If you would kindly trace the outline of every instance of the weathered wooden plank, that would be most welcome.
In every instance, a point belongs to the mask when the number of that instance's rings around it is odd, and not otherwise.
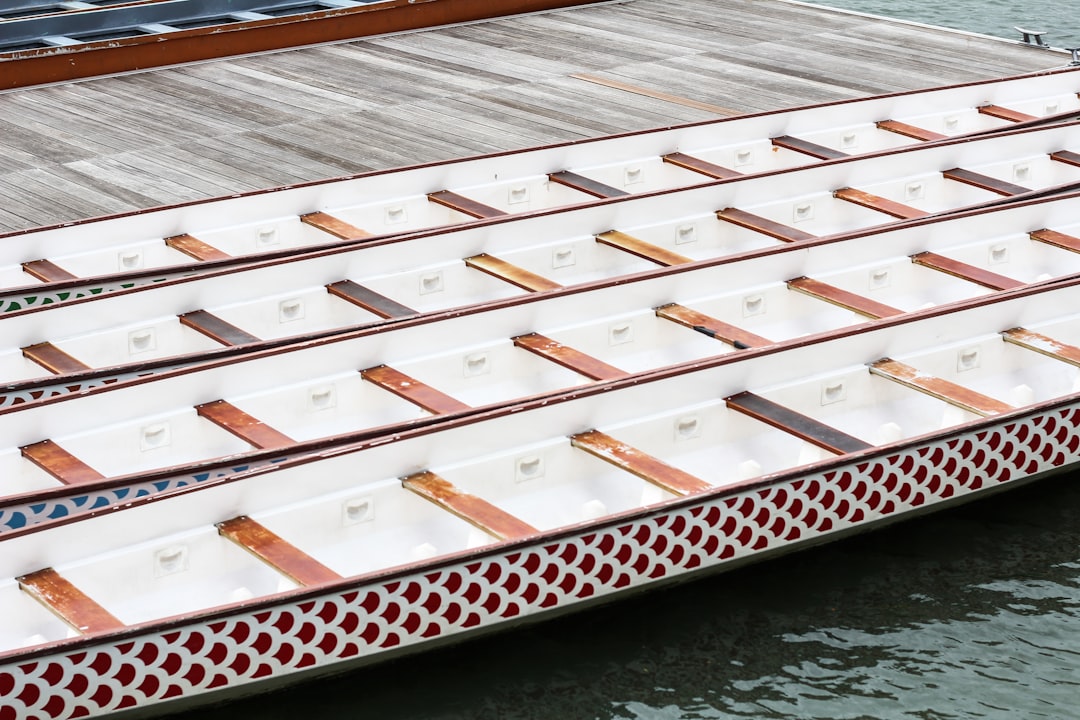
[[[795,242],[816,239],[816,236],[781,223],[735,208],[726,208],[716,213],[719,219],[732,223],[741,227],[767,235],[783,242]]]
[[[624,371],[587,354],[536,333],[513,337],[514,346],[522,348],[591,379],[600,381],[620,378],[629,375]]]
[[[532,292],[537,292],[556,289],[563,287],[559,283],[486,253],[463,259],[468,266],[498,278],[516,286]]]
[[[928,216],[928,212],[858,189],[848,187],[834,191],[833,197],[901,219],[912,219]]]
[[[80,634],[87,634],[112,631],[122,629],[125,625],[101,605],[88,596],[52,568],[46,568],[16,578],[22,590],[41,603]]]
[[[189,234],[183,234],[165,238],[164,241],[166,245],[197,260],[203,261],[229,259],[230,255]]]
[[[793,435],[835,454],[841,454],[869,449],[873,445],[814,419],[747,391],[725,398],[728,407]]]
[[[970,264],[927,251],[912,256],[912,261],[916,264],[946,273],[994,290],[1004,290],[1025,286],[1024,282],[980,268]]]
[[[585,81],[594,83],[636,94],[654,98],[680,105],[717,114],[723,116],[733,116],[741,114],[740,111],[711,104],[624,82],[600,77],[595,75],[583,73],[574,73],[571,77]]]
[[[256,448],[265,449],[288,447],[295,444],[295,440],[266,424],[225,400],[219,400],[199,405],[195,408],[198,415],[210,421],[247,442]]]
[[[83,371],[90,369],[90,367],[49,342],[43,342],[21,348],[22,354],[26,357],[54,374],[63,374]]]
[[[26,458],[64,484],[71,485],[102,480],[105,476],[51,440],[45,440],[19,448],[22,456]]]
[[[848,157],[848,153],[816,143],[791,136],[780,136],[770,139],[773,145],[805,154],[817,159],[826,160]]]
[[[595,236],[598,242],[624,251],[662,266],[669,266],[690,263],[692,259],[648,242],[644,241],[622,232],[613,230]]]
[[[674,467],[655,457],[641,451],[597,430],[593,430],[570,436],[573,445],[675,495],[688,495],[710,489],[711,485],[698,477]]]
[[[903,314],[902,310],[818,280],[807,277],[800,277],[788,281],[788,287],[795,290],[870,318],[875,318],[891,317]]]
[[[361,371],[362,378],[412,403],[433,414],[444,414],[470,410],[470,406],[404,373],[385,365],[381,365]]]
[[[359,240],[373,237],[373,234],[325,212],[312,212],[300,216],[301,222],[323,231],[335,237],[346,240]]]
[[[551,181],[598,198],[608,198],[626,196],[631,193],[611,186],[570,171],[561,171],[563,172],[552,173],[548,176]]]
[[[1001,333],[1005,341],[1048,356],[1075,366],[1080,367],[1080,347],[1065,343],[1043,334],[1020,327],[1007,330]]]
[[[946,139],[949,136],[899,121],[891,120],[886,120],[876,123],[876,127],[908,137],[922,141],[933,141]]]
[[[1029,233],[1029,236],[1034,240],[1055,246],[1056,247],[1074,252],[1080,252],[1080,237],[1074,236],[1048,229],[1040,229]]]
[[[993,104],[978,107],[978,112],[989,116],[1014,122],[1025,122],[1039,119],[1036,116]]]
[[[657,308],[655,312],[657,316],[673,321],[709,336],[732,345],[738,349],[745,349],[753,347],[760,347],[773,344],[770,340],[713,317],[678,304],[672,303]]]
[[[379,316],[385,318],[398,318],[416,314],[417,311],[351,280],[342,280],[326,286],[328,291],[332,294]]]
[[[529,537],[540,533],[537,529],[479,497],[463,492],[443,478],[429,471],[424,471],[407,477],[402,480],[403,486],[424,498],[440,506],[483,531],[501,540],[509,540]]]
[[[341,580],[342,576],[246,515],[218,523],[216,526],[220,534],[243,548],[300,585],[309,586]]]
[[[489,206],[449,190],[444,190],[433,193],[429,193],[428,198],[435,203],[442,205],[469,216],[480,219],[508,215],[505,211]]]
[[[677,152],[662,156],[663,161],[681,168],[693,171],[714,179],[728,179],[741,176],[741,173],[719,165],[681,152]]]
[[[1053,160],[1076,167],[1080,167],[1080,153],[1067,150],[1057,151],[1050,154],[1050,158]]]
[[[226,346],[238,345],[253,342],[258,342],[260,338],[235,326],[205,310],[199,310],[180,315],[179,320],[182,324],[203,334]]]
[[[47,259],[38,260],[22,263],[23,270],[32,276],[44,282],[60,282],[77,278],[78,277]]]
[[[1012,406],[947,380],[926,374],[904,363],[886,358],[871,364],[870,369],[872,373],[898,383],[979,415],[989,416],[1012,411]]]
[[[943,172],[943,176],[948,179],[974,186],[1004,196],[1010,196],[1030,192],[1029,188],[961,168],[954,168]]]

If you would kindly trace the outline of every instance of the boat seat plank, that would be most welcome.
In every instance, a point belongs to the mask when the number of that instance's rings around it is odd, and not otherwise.
[[[223,251],[204,242],[189,234],[182,234],[165,238],[164,241],[166,245],[188,256],[200,261],[222,260],[232,257]]]
[[[823,449],[838,454],[861,451],[873,447],[873,445],[812,418],[785,407],[748,391],[744,391],[725,399],[727,406],[767,424],[789,433]]]
[[[886,357],[870,365],[871,373],[889,379],[976,414],[986,416],[994,415],[1011,411],[1012,406],[947,380],[928,375],[904,363]]]
[[[296,444],[293,439],[273,428],[223,399],[196,406],[196,413],[259,449],[269,449],[287,447]]]
[[[680,324],[741,349],[771,345],[772,341],[706,314],[678,304],[673,303],[656,308],[656,315]]]
[[[529,537],[540,533],[537,529],[479,497],[463,492],[443,478],[429,471],[425,471],[407,477],[402,480],[403,487],[438,505],[483,531],[501,540],[509,540]]]
[[[1062,151],[1057,151],[1050,154],[1050,158],[1055,161],[1061,162],[1073,166],[1080,167],[1080,153],[1072,151],[1064,150]]]
[[[1024,286],[1026,283],[956,260],[930,252],[923,252],[912,256],[912,261],[916,264],[942,272],[980,285],[995,290],[1005,290]]]
[[[683,496],[711,489],[711,485],[698,477],[667,464],[661,460],[623,443],[605,433],[595,430],[592,430],[571,436],[573,446],[585,451],[673,494]]]
[[[761,233],[783,242],[795,242],[816,239],[817,236],[811,234],[769,219],[761,217],[737,208],[730,207],[717,212],[717,218],[732,223],[741,227]]]
[[[449,190],[445,190],[427,194],[429,200],[469,216],[479,219],[506,216],[507,212],[484,204]]]
[[[816,143],[791,136],[778,136],[771,139],[773,145],[805,154],[818,159],[827,160],[849,157],[847,153]]]
[[[1031,239],[1074,252],[1080,252],[1080,237],[1074,236],[1048,229],[1040,229],[1029,233]]]
[[[27,358],[54,374],[64,374],[84,371],[92,368],[49,342],[43,342],[21,348],[22,354]]]
[[[714,179],[728,179],[742,176],[742,173],[681,152],[677,152],[662,156],[663,161],[681,168],[693,171]]]
[[[524,349],[593,380],[602,381],[625,377],[628,373],[589,355],[539,334],[531,333],[512,338],[515,346]]]
[[[875,210],[899,219],[912,219],[928,216],[928,212],[864,191],[853,188],[843,188],[833,192],[834,197],[870,209]]]
[[[628,192],[586,177],[570,171],[563,171],[549,174],[549,180],[598,198],[608,198],[628,196]]]
[[[250,552],[264,562],[288,577],[300,585],[309,586],[338,581],[343,577],[248,516],[241,516],[216,524],[220,534]]]
[[[559,283],[486,253],[481,254],[463,259],[466,265],[498,278],[523,289],[533,292],[537,292],[558,289],[562,287]]]
[[[1029,188],[961,168],[954,168],[942,172],[945,178],[971,185],[1004,196],[1011,196],[1031,192]]]
[[[385,365],[381,365],[360,371],[362,376],[366,380],[436,415],[471,410],[468,405],[406,374]]]
[[[623,232],[613,230],[599,234],[596,238],[598,242],[624,251],[662,266],[669,266],[690,263],[692,259],[645,241],[641,240]]]
[[[44,282],[60,282],[75,279],[78,277],[47,259],[38,260],[22,263],[23,270],[35,278]]]
[[[20,448],[21,455],[51,475],[65,485],[76,485],[105,479],[105,476],[51,440],[44,440]]]
[[[1025,122],[1037,120],[1037,116],[996,105],[991,104],[978,107],[978,112],[989,116],[1014,122]]]
[[[300,219],[303,223],[343,240],[359,240],[374,237],[374,234],[353,225],[332,215],[321,211],[301,215]]]
[[[80,634],[86,634],[118,630],[126,627],[122,622],[53,569],[46,568],[15,578],[22,590],[41,603]]]
[[[906,123],[894,120],[885,120],[876,123],[876,127],[888,131],[925,142],[941,140],[945,139],[949,136],[939,133]]]
[[[381,317],[390,319],[414,315],[417,311],[351,280],[342,280],[326,286],[327,290],[333,295],[349,302]]]
[[[259,342],[259,338],[204,310],[199,310],[179,315],[179,320],[182,324],[199,332],[226,346],[240,345],[246,343]]]
[[[840,288],[827,283],[804,276],[788,281],[788,287],[795,290],[870,318],[880,318],[901,315],[904,311],[861,295]]]
[[[1070,364],[1080,368],[1080,347],[1061,342],[1051,337],[1023,328],[1017,327],[1002,332],[1003,339],[1008,342]]]

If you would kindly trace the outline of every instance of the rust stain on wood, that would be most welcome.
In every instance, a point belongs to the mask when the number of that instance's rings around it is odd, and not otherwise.
[[[732,345],[739,349],[767,346],[774,343],[770,340],[701,312],[674,303],[658,307],[655,312],[657,316],[670,320]]]
[[[107,610],[76,587],[52,568],[47,568],[16,578],[22,590],[40,602],[66,623],[81,634],[104,632],[122,629],[126,625]]]
[[[240,345],[259,341],[259,338],[204,310],[198,310],[179,315],[179,320],[182,324],[199,332],[226,346]]]
[[[669,266],[690,263],[692,259],[651,243],[644,241],[622,232],[613,230],[597,235],[596,239],[603,244],[619,249],[662,266]]]
[[[1040,118],[1030,114],[991,104],[978,107],[978,113],[993,117],[1010,121],[1015,123],[1032,121]]]
[[[21,348],[22,354],[26,357],[50,372],[57,374],[65,374],[88,370],[92,368],[49,342],[43,342]]]
[[[165,238],[164,241],[166,245],[188,256],[200,261],[222,260],[228,259],[232,256],[220,250],[189,234],[183,234]]]
[[[429,471],[425,471],[406,477],[401,481],[404,487],[447,510],[485,532],[501,540],[509,540],[529,537],[538,534],[539,530],[481,498],[461,491],[445,479]]]
[[[889,358],[885,358],[874,363],[870,367],[872,373],[897,382],[905,386],[932,396],[978,415],[989,416],[1012,411],[1013,407],[1003,402],[947,380],[925,374],[906,364]]]
[[[995,290],[1006,290],[1024,286],[1026,283],[956,260],[927,251],[912,256],[912,260],[915,264],[933,269],[971,282]]]
[[[821,281],[806,277],[800,277],[788,281],[788,287],[792,289],[873,319],[902,315],[904,311],[855,293],[840,288]]]
[[[247,442],[256,448],[264,449],[283,448],[296,444],[294,440],[226,401],[220,400],[196,406],[197,414]]]
[[[816,143],[791,136],[780,136],[770,139],[773,145],[798,152],[822,160],[828,160],[849,157],[848,153]]]
[[[625,444],[596,429],[571,436],[571,441],[574,446],[585,451],[673,494],[683,496],[707,490],[712,487],[709,483],[691,474],[674,467],[657,458]]]
[[[884,120],[876,123],[876,127],[888,131],[925,142],[947,139],[947,135],[922,128],[902,122],[894,120]]]
[[[716,179],[728,179],[742,176],[742,173],[681,152],[677,152],[662,156],[663,161],[688,170]]]
[[[240,516],[215,525],[220,534],[248,551],[300,585],[309,586],[332,582],[342,579],[340,575],[248,516]]]
[[[326,286],[328,292],[383,318],[397,318],[417,314],[416,310],[395,301],[351,280],[343,280]]]
[[[481,271],[521,288],[532,292],[536,292],[559,289],[563,287],[561,284],[488,254],[484,253],[463,259],[467,266]]]
[[[470,410],[470,406],[412,377],[385,365],[381,365],[360,371],[363,378],[433,414],[444,414]]]
[[[1004,196],[1011,196],[1031,192],[1029,188],[961,168],[954,168],[942,172],[945,178],[966,184]]]
[[[1076,366],[1080,368],[1080,347],[1061,342],[1051,337],[1023,328],[1013,328],[1002,332],[1003,339],[1008,342],[1024,348]]]
[[[591,356],[539,334],[532,333],[512,338],[515,346],[522,348],[591,379],[601,381],[626,377],[628,373]]]
[[[433,202],[474,218],[480,219],[504,216],[510,214],[506,212],[471,199],[449,190],[445,190],[428,194],[428,198]]]
[[[853,188],[843,188],[833,192],[834,197],[864,207],[881,212],[900,219],[912,219],[928,216],[928,212],[864,191]]]
[[[761,233],[783,242],[794,242],[817,239],[817,236],[811,234],[769,219],[761,217],[737,208],[726,208],[716,213],[718,218],[747,229]]]
[[[20,451],[22,455],[65,485],[74,485],[105,479],[104,475],[97,471],[53,441],[48,439],[21,447]]]
[[[343,240],[359,240],[373,237],[374,234],[357,227],[345,221],[324,212],[312,212],[300,216],[301,222]]]
[[[22,263],[23,270],[35,278],[44,282],[59,282],[76,279],[78,277],[47,259],[38,260]]]

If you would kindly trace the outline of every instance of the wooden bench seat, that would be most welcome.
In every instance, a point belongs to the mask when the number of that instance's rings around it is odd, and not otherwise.
[[[655,263],[661,266],[669,266],[690,263],[692,259],[648,242],[644,241],[622,232],[613,230],[597,235],[596,240],[601,243],[624,251],[641,258]]]
[[[204,242],[195,237],[188,234],[182,234],[164,238],[165,245],[199,261],[223,260],[232,257],[223,251]]]
[[[1026,283],[956,260],[930,252],[924,252],[912,256],[912,260],[915,264],[933,269],[977,284],[995,290],[1006,290],[1024,286]]]
[[[904,311],[866,297],[808,277],[800,277],[788,281],[788,287],[792,289],[867,317],[876,319],[901,315]]]
[[[761,233],[783,242],[794,242],[817,239],[817,236],[811,234],[769,219],[735,208],[726,208],[716,213],[718,218],[747,229]]]
[[[885,120],[876,123],[876,127],[891,132],[922,141],[927,142],[946,139],[949,136],[939,133],[906,123],[894,120]]]
[[[204,310],[199,310],[180,315],[179,320],[182,324],[195,330],[226,346],[238,345],[260,341],[261,339]]]
[[[437,415],[469,410],[470,406],[428,385],[386,365],[381,365],[360,371],[362,376],[366,380],[412,403],[433,414]]]
[[[1072,151],[1064,150],[1062,151],[1057,151],[1050,154],[1050,158],[1055,161],[1076,167],[1080,167],[1080,153]]]
[[[948,179],[970,185],[1004,196],[1011,196],[1031,192],[1029,188],[961,168],[954,168],[943,172],[943,176]]]
[[[663,161],[681,168],[693,171],[714,179],[728,179],[742,176],[742,173],[681,152],[677,152],[662,156]]]
[[[538,534],[539,530],[481,498],[463,492],[443,478],[429,471],[425,471],[407,477],[402,480],[403,487],[434,503],[492,536],[502,540],[509,540],[529,537]]]
[[[304,586],[309,586],[332,582],[342,579],[340,575],[249,517],[241,516],[216,524],[219,534],[235,543],[298,584]]]
[[[1039,353],[1070,364],[1074,366],[1080,367],[1080,347],[1061,342],[1051,337],[1023,328],[1012,328],[1001,333],[1005,341],[1035,352]]]
[[[1013,409],[1010,405],[965,387],[944,379],[928,375],[904,363],[886,358],[871,364],[870,369],[872,373],[944,401],[978,415],[987,416],[1008,412]]]
[[[528,291],[535,292],[558,289],[564,287],[559,283],[486,253],[485,253],[463,259],[466,265],[486,273]]]
[[[374,234],[353,225],[336,217],[324,212],[314,212],[299,216],[301,222],[343,240],[360,240],[374,237]]]
[[[92,368],[49,342],[43,342],[21,348],[22,354],[26,357],[50,372],[57,374],[64,374],[84,371]]]
[[[524,349],[593,380],[602,381],[625,377],[628,373],[591,356],[539,334],[532,333],[512,338],[515,346]]]
[[[598,430],[592,430],[571,436],[573,446],[582,450],[665,490],[673,494],[683,496],[711,489],[711,485],[698,477],[674,467],[661,460],[625,444]]]
[[[725,398],[728,407],[795,436],[825,450],[837,454],[856,452],[873,447],[873,445],[812,418],[747,391]]]
[[[51,261],[45,259],[21,263],[23,270],[35,278],[44,282],[61,282],[69,280],[77,279],[77,276],[57,265]]]
[[[333,295],[351,303],[383,318],[390,319],[415,315],[417,311],[351,280],[342,280],[326,286],[327,290]]]
[[[22,590],[46,607],[78,633],[87,634],[119,630],[126,626],[121,621],[52,568],[46,568],[15,578]]]
[[[51,440],[44,440],[20,448],[21,455],[45,471],[65,485],[76,485],[105,479],[105,476],[85,463]]]
[[[978,113],[1016,123],[1037,120],[1037,116],[996,105],[991,104],[977,107]]]
[[[772,345],[772,341],[706,314],[678,304],[673,303],[655,308],[656,315],[692,329],[713,338],[728,343],[738,349],[744,349]]]
[[[508,215],[509,213],[476,201],[449,190],[444,190],[428,194],[428,198],[433,202],[474,218],[481,219]]]
[[[1048,244],[1056,247],[1074,252],[1080,252],[1080,237],[1074,236],[1048,229],[1040,229],[1029,233],[1029,237],[1034,240]]]
[[[780,136],[770,139],[773,145],[798,152],[822,160],[828,160],[849,157],[849,154],[823,145],[791,136]]]
[[[875,210],[899,219],[912,219],[928,216],[928,212],[873,194],[853,188],[843,188],[833,192],[834,197],[870,209]]]
[[[626,196],[631,193],[569,171],[548,174],[549,179],[554,182],[600,199]]]
[[[259,449],[271,449],[288,447],[295,444],[294,440],[226,401],[219,400],[195,406],[198,415],[210,421]]]

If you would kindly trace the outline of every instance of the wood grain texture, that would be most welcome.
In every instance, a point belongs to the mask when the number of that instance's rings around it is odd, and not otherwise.
[[[466,265],[498,278],[518,287],[532,292],[536,292],[561,288],[562,285],[547,278],[491,255],[485,253],[464,259]]]
[[[23,456],[48,473],[66,485],[75,485],[105,479],[104,475],[97,471],[56,443],[51,440],[45,440],[21,447],[20,451]]]
[[[571,436],[571,441],[574,446],[663,489],[676,495],[688,495],[707,490],[712,487],[709,483],[691,474],[674,467],[659,459],[641,451],[597,430],[593,430]]]
[[[979,415],[988,416],[1012,411],[1012,406],[945,379],[928,375],[904,363],[887,358],[876,362],[870,366],[871,372]]]
[[[92,368],[49,342],[43,342],[21,348],[22,354],[26,357],[54,374],[63,374],[84,371]]]
[[[252,445],[253,447],[263,449],[288,447],[296,443],[292,438],[266,424],[225,400],[220,400],[195,406],[199,415]]]
[[[655,312],[657,316],[670,320],[732,345],[739,349],[767,346],[774,343],[771,340],[706,314],[678,304],[672,303],[657,308]]]
[[[875,210],[899,219],[910,219],[924,217],[930,213],[856,188],[842,188],[833,192],[834,197],[864,207]]]
[[[901,315],[904,311],[856,293],[851,292],[827,283],[807,277],[800,277],[788,281],[788,287],[795,290],[870,318],[880,318]]]
[[[404,373],[385,365],[381,365],[361,371],[362,378],[412,403],[433,414],[443,414],[469,410],[470,406]]]
[[[651,261],[661,266],[672,266],[692,262],[692,259],[674,252],[619,231],[609,231],[595,236],[598,242],[624,251],[646,260]]]
[[[300,585],[309,586],[341,580],[342,576],[274,533],[256,521],[246,516],[241,516],[216,524],[220,534],[240,546]]]
[[[496,538],[503,540],[525,538],[538,534],[539,530],[481,498],[461,491],[443,478],[431,472],[422,472],[404,478],[402,482],[403,486],[424,498],[434,503]]]
[[[817,236],[775,221],[735,208],[726,208],[716,213],[718,218],[744,228],[758,232],[783,242],[795,242],[815,239]]]
[[[966,263],[928,251],[912,256],[912,261],[916,264],[936,270],[968,281],[993,290],[1003,290],[1021,287],[1027,283]]]
[[[125,625],[107,610],[76,587],[52,568],[47,568],[16,578],[22,590],[40,602],[80,634],[88,634],[122,629]]]
[[[582,352],[539,334],[532,333],[513,337],[514,345],[569,369],[591,379],[601,381],[625,377],[629,373]]]

